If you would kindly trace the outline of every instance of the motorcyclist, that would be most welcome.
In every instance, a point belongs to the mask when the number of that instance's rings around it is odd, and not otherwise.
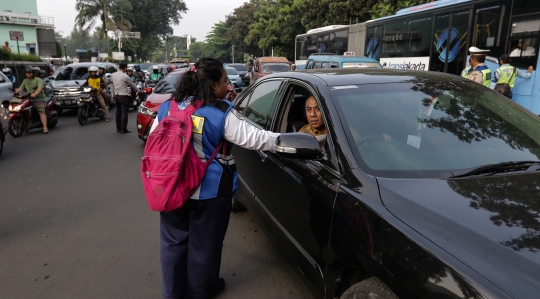
[[[48,135],[49,131],[47,125],[47,117],[45,113],[45,105],[46,99],[43,82],[40,78],[36,78],[35,73],[35,69],[27,65],[25,72],[26,79],[24,79],[20,86],[11,96],[13,97],[15,93],[20,93],[21,91],[25,91],[29,94],[29,98],[37,111],[39,115],[41,122],[43,126],[43,133]]]
[[[156,65],[155,64],[152,68],[152,73],[151,73],[149,78],[147,79],[150,81],[160,81],[163,77],[163,76],[159,71],[159,67]]]
[[[89,77],[86,81],[82,86],[89,86],[98,90],[91,93],[96,96],[102,108],[106,122],[110,121],[110,118],[107,106],[101,92],[105,86],[104,80],[98,75],[99,71],[97,66],[92,66],[88,68]]]
[[[126,70],[126,74],[129,78],[130,77],[131,80],[135,82],[136,77],[135,77],[133,73],[133,69],[132,67],[128,67]]]
[[[104,84],[104,88],[101,91],[101,93],[108,107],[110,106],[110,99],[108,95],[107,94],[106,90],[108,86],[108,80],[109,80],[106,76],[105,72],[105,68],[103,65],[99,65],[97,66],[98,70],[98,75],[102,80]]]
[[[137,81],[145,81],[145,75],[141,70],[140,65],[136,64],[133,66],[134,70],[134,74],[136,78]]]
[[[16,84],[16,80],[15,76],[12,75],[11,70],[10,68],[6,67],[1,70],[4,75],[12,82],[12,88],[14,88]]]

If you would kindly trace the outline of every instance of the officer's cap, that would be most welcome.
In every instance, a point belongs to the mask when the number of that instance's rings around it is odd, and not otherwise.
[[[486,50],[480,49],[474,46],[472,47],[470,47],[469,50],[470,54],[485,55],[486,55],[487,52],[490,52],[490,50]]]

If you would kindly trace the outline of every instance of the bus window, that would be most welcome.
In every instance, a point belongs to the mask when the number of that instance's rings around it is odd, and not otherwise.
[[[487,7],[481,7],[476,10],[476,15],[475,23],[472,29],[473,38],[472,45],[482,49],[486,49],[490,50],[489,55],[497,58],[504,54],[504,49],[505,43],[501,41],[501,34],[498,33],[501,28],[501,11],[507,11],[505,10],[501,10],[501,5],[493,5],[493,4]]]
[[[330,62],[323,62],[322,64],[322,68],[329,68]]]
[[[513,15],[517,15],[530,14],[540,12],[540,5],[538,1],[539,0],[514,0],[513,3],[514,3],[512,13]]]
[[[429,57],[430,45],[431,37],[430,33],[432,29],[432,20],[431,15],[423,14],[422,15],[414,16],[409,17],[408,22],[408,34],[406,39],[408,52],[406,56],[409,57]]]
[[[380,25],[375,27],[371,27],[367,28],[366,37],[365,55],[364,56],[375,59],[375,60],[379,60],[380,56],[380,51],[382,42],[381,41],[381,34],[382,30]]]
[[[514,17],[511,22],[512,28],[508,50],[513,65],[520,68],[526,68],[531,65],[536,66],[538,54],[537,52],[539,44],[540,24],[540,15],[534,16]]]

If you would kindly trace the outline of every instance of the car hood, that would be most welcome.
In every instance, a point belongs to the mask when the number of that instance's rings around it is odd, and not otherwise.
[[[531,298],[531,294],[540,292],[540,173],[520,174],[449,180],[433,179],[399,179],[377,178],[382,201],[389,211],[406,224],[438,246],[489,280],[515,298]]]
[[[80,80],[64,80],[60,81],[52,80],[50,84],[53,88],[58,88],[75,87],[79,87],[79,85],[74,82],[77,81],[82,85],[86,80],[82,79]]]
[[[163,93],[161,94],[153,93],[148,96],[148,97],[144,103],[144,105],[148,108],[152,109],[152,110],[157,112],[159,108],[163,103],[171,98],[172,94],[170,93]]]

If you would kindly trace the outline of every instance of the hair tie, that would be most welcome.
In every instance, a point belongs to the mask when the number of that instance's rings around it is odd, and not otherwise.
[[[194,66],[196,65],[192,65],[190,68],[190,71],[196,73],[197,71],[196,67]]]

